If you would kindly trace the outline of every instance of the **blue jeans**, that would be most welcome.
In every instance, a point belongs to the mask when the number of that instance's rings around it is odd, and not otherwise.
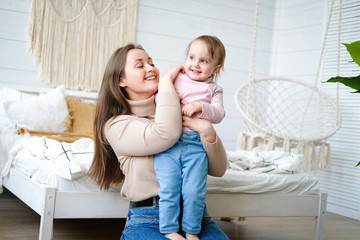
[[[181,230],[188,233],[195,234],[199,234],[201,230],[201,226],[202,218],[205,206],[206,184],[208,168],[208,162],[206,154],[201,142],[198,132],[183,132],[180,138],[174,146],[163,152],[155,155],[154,162],[156,175],[160,185],[159,195],[160,199],[159,203],[160,211],[160,232],[164,234],[167,233],[178,232],[180,229],[179,219],[181,219]],[[182,196],[183,202],[183,211],[180,216],[180,200]]]
[[[159,207],[153,206],[148,207],[142,207],[130,209],[128,213],[127,220],[125,227],[122,233],[121,240],[169,240],[164,235],[160,233],[159,228]],[[230,240],[221,229],[212,221],[210,216],[208,215],[205,207],[202,218],[201,231],[197,236],[202,240]],[[179,233],[185,237],[184,232],[180,231]]]

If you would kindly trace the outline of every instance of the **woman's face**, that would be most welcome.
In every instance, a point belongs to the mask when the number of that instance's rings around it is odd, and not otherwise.
[[[131,49],[127,54],[125,66],[124,75],[119,82],[119,86],[124,88],[128,95],[131,100],[144,100],[150,98],[158,89],[159,75],[159,71],[154,65],[151,58],[149,56],[145,51],[138,49]]]

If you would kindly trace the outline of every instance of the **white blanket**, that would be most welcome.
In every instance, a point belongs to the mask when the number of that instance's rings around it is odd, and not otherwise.
[[[30,135],[20,136],[13,132],[6,133],[2,133],[1,138],[2,148],[7,148],[2,150],[2,160],[0,166],[1,177],[6,176],[10,169],[12,162],[16,157],[17,161],[17,164],[26,165],[26,161],[30,161],[29,158],[35,158],[40,160],[38,168],[42,165],[49,166],[59,176],[65,179],[72,180],[84,175],[89,169],[91,165],[94,153],[94,143],[92,139],[87,138],[83,138],[72,143],[61,142],[44,137],[31,137]],[[32,174],[29,171],[30,178]],[[37,169],[33,165],[33,169]],[[20,156],[25,156],[24,159]],[[35,160],[33,164],[36,164]]]
[[[44,137],[32,137],[28,135],[20,136],[12,132],[5,134],[1,134],[2,146],[7,148],[2,150],[3,155],[6,151],[8,156],[2,156],[2,159],[8,159],[1,164],[2,176],[6,175],[11,165],[11,161],[17,156],[18,165],[22,162],[20,155],[37,158],[43,161],[44,165],[50,165],[56,174],[64,179],[71,180],[75,179],[86,174],[90,167],[93,159],[94,151],[94,141],[88,138],[83,138],[72,143],[61,142]],[[239,171],[248,171],[258,173],[294,173],[300,170],[303,163],[303,156],[277,151],[262,151],[260,152],[252,151],[227,151],[229,163],[228,169]]]
[[[236,151],[227,151],[228,158],[229,162],[229,168],[233,170],[237,170],[241,171],[248,170],[252,172],[263,173],[276,173],[289,174],[293,173],[298,172],[302,170],[303,160],[303,155],[298,155],[285,152],[277,151],[249,151],[240,150]]]
[[[31,142],[23,149],[30,152],[32,156],[38,157],[42,160],[46,161],[50,161],[54,163],[54,167],[57,169],[56,174],[61,177],[70,180],[77,178],[84,175],[89,169],[91,165],[93,159],[94,151],[94,143],[91,139],[87,138],[83,138],[76,141],[72,143],[61,142],[51,139],[44,137],[33,137]]]
[[[52,174],[66,181],[77,179],[86,174],[91,165],[94,153],[94,142],[90,139],[84,138],[72,143],[61,142],[43,137],[32,137],[29,135],[22,136],[13,131],[0,134],[0,166],[0,190],[2,177],[7,175],[10,170],[11,166],[21,169],[21,172],[32,179],[36,179],[42,183],[57,187],[56,178],[48,176]],[[269,179],[277,178],[272,184],[286,186],[285,182],[295,178],[297,179],[295,182],[302,182],[298,179],[308,179],[308,177],[297,174],[290,174],[300,171],[303,160],[302,155],[297,155],[276,151],[253,152],[243,151],[228,151],[229,168],[225,177],[217,179],[209,177],[209,189],[222,190],[235,188],[237,191],[240,186],[242,192],[265,191],[269,188]],[[254,185],[248,182],[257,178],[258,189],[254,190]],[[287,173],[288,179],[282,174],[256,174],[259,173]],[[259,185],[259,181],[264,181],[266,185]],[[220,184],[222,180],[227,185]],[[295,175],[291,179],[290,175]],[[284,176],[282,179],[280,175]]]
[[[45,138],[33,137],[29,135],[22,136],[13,131],[0,134],[0,171],[2,175],[0,178],[0,194],[1,192],[1,177],[6,176],[9,171],[17,171],[22,174],[41,184],[57,188],[63,191],[100,191],[96,184],[85,175],[92,163],[94,146],[91,139],[82,139],[73,143],[61,143],[57,141]],[[229,168],[224,176],[219,178],[208,176],[208,180],[207,187],[209,192],[233,192],[250,193],[273,194],[306,194],[318,191],[318,182],[316,178],[313,174],[303,172],[291,174],[272,174],[275,173],[289,173],[298,168],[296,166],[301,165],[302,157],[281,152],[268,152],[228,151],[229,164]],[[268,171],[277,165],[277,169],[270,171],[272,173],[259,173]],[[118,191],[122,186],[117,186],[113,191]]]

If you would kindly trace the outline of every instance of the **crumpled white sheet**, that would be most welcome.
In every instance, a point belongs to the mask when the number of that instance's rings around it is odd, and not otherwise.
[[[303,171],[304,156],[300,155],[278,151],[261,151],[255,149],[251,151],[240,150],[236,151],[227,151],[228,161],[228,168],[224,176],[219,178],[208,176],[207,187],[207,192],[223,193],[234,192],[238,193],[259,194],[282,194],[293,195],[316,194],[319,192],[319,185],[317,177],[312,173]]]
[[[33,174],[37,174],[35,170],[42,168],[43,165],[52,169],[55,174],[64,179],[71,180],[84,176],[90,168],[94,154],[94,143],[92,139],[88,138],[82,138],[72,143],[60,142],[59,141],[44,137],[35,137],[28,134],[21,136],[12,131],[2,133],[0,139],[2,156],[1,157],[0,166],[1,178],[7,175],[15,158],[17,165],[21,165],[25,172],[28,169],[26,176],[32,177]],[[34,161],[29,165],[29,159],[38,159],[41,161]]]
[[[241,171],[228,169],[223,177],[216,177],[208,176],[207,183],[207,191],[210,193],[236,193],[259,194],[270,194],[293,195],[301,195],[314,194],[318,193],[320,189],[317,177],[312,172],[302,172],[291,174],[256,173],[251,171]]]
[[[239,150],[237,151],[227,151],[228,161],[228,167],[233,170],[237,170],[242,171],[247,170],[252,172],[263,173],[275,173],[290,174],[295,173],[301,171],[304,161],[303,155],[299,155],[286,152],[276,151],[258,151],[255,149],[252,151]]]
[[[100,191],[96,184],[85,175],[91,164],[93,157],[93,143],[91,139],[85,139],[72,143],[65,143],[61,144],[54,140],[37,137],[17,135],[13,130],[9,132],[0,134],[0,172],[2,172],[0,179],[0,191],[1,189],[1,177],[6,176],[11,165],[12,171],[16,171],[42,184],[66,191]],[[282,170],[282,166],[289,170],[297,169],[296,165],[303,160],[301,156],[293,155],[281,152],[259,152],[237,151],[232,152],[228,151],[229,164],[229,168],[224,176],[219,178],[208,176],[207,188],[209,192],[232,192],[272,194],[270,193],[283,194],[306,194],[310,192],[316,193],[319,190],[317,178],[308,172],[303,172],[291,174],[272,174],[272,172],[277,173],[290,173]],[[263,166],[263,162],[270,162],[278,164],[278,169],[267,173],[257,173],[268,171],[271,165]],[[117,186],[113,191],[118,191],[122,186]],[[65,148],[67,157],[62,154]],[[266,159],[262,162],[258,159]],[[43,145],[45,139],[47,144]],[[84,154],[75,154],[80,152]],[[244,169],[250,169],[245,172]]]
[[[12,161],[20,148],[18,146],[17,142],[22,142],[22,136],[18,135],[17,134],[15,130],[11,128],[8,129],[0,133],[0,193],[4,192],[3,191],[3,179],[9,172],[12,165]]]
[[[93,157],[94,153],[94,143],[92,139],[86,138],[82,138],[72,143],[61,142],[51,139],[44,137],[33,137],[30,142],[28,146],[24,146],[24,150],[29,152],[32,156],[40,158],[41,160],[48,161],[52,162],[54,164],[53,168],[57,169],[56,174],[61,177],[70,180],[72,180],[82,176],[88,171],[92,162]]]

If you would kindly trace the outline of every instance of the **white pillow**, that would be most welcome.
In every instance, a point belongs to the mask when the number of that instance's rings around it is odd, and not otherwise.
[[[65,98],[65,88],[62,86],[50,91],[50,92],[29,98],[25,101],[14,101],[4,102],[3,105],[8,118],[12,123],[18,127],[25,127],[30,130],[51,131],[56,131],[61,132],[66,130],[66,123],[69,117],[68,110]]]
[[[11,101],[20,100],[21,94],[22,93],[14,89],[4,87],[0,87],[0,102]]]
[[[18,91],[10,88],[0,87],[0,132],[1,132],[5,129],[6,129],[12,125],[6,114],[5,110],[3,106],[3,103],[9,101],[13,101],[20,100],[21,94],[22,93]]]

